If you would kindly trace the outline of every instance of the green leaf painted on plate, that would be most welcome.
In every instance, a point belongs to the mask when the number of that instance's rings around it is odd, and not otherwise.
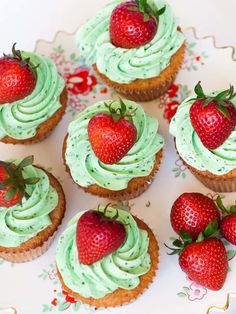
[[[74,311],[78,311],[80,309],[81,305],[81,303],[79,302],[75,302],[77,303],[74,303],[73,307]]]
[[[70,302],[65,302],[61,303],[58,307],[58,310],[61,311],[63,311],[69,308],[71,304]]]
[[[181,298],[187,297],[185,296],[187,295],[183,292],[179,292],[178,294],[177,292],[177,296]]]

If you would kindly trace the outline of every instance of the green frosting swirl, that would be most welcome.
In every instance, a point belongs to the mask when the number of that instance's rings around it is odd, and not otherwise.
[[[122,246],[117,251],[90,265],[84,265],[79,262],[76,241],[76,225],[83,212],[76,215],[69,223],[67,228],[60,237],[56,252],[56,261],[58,269],[67,287],[85,297],[92,297],[96,299],[101,298],[119,288],[127,289],[128,290],[133,289],[139,285],[140,281],[139,277],[149,271],[150,267],[150,256],[148,252],[149,242],[147,231],[139,229],[133,217],[127,212],[122,210],[118,210],[119,217],[116,219],[125,225],[126,233],[126,239]],[[107,213],[111,218],[116,213],[117,209],[109,207]]]
[[[106,6],[80,28],[76,36],[76,41],[80,51],[80,55],[88,65],[96,64],[99,71],[104,74],[110,79],[118,83],[129,83],[137,79],[145,79],[158,76],[170,63],[171,58],[184,42],[184,37],[182,33],[177,30],[178,24],[169,5],[164,0],[149,0],[148,2],[155,12],[160,9],[165,5],[166,9],[164,13],[159,19],[158,31],[152,41],[145,45],[138,48],[127,49],[116,47],[110,42],[109,27],[110,16],[117,3],[123,1],[116,1]]]
[[[161,150],[164,144],[164,139],[157,133],[158,127],[158,122],[155,118],[147,115],[141,107],[133,101],[123,100],[129,113],[136,109],[135,115],[133,118],[133,122],[137,130],[137,137],[136,142],[128,152],[118,163],[111,165],[102,163],[93,152],[88,136],[87,128],[89,120],[95,115],[102,112],[109,113],[108,108],[104,105],[111,103],[111,99],[106,101],[101,101],[89,107],[77,116],[77,117],[69,126],[68,131],[67,146],[65,155],[66,163],[70,169],[71,174],[75,182],[81,186],[86,187],[95,184],[110,190],[121,190],[127,188],[129,181],[136,177],[140,177],[149,175],[153,169],[156,158],[156,153]],[[112,104],[115,109],[119,104],[118,100]]]
[[[236,127],[234,130],[225,142],[221,146],[214,150],[208,150],[202,143],[200,139],[195,131],[192,126],[189,113],[190,108],[193,102],[188,97],[178,108],[176,115],[173,118],[170,124],[170,132],[175,138],[176,147],[179,154],[184,161],[188,164],[196,169],[203,171],[208,171],[216,175],[222,175],[226,174],[232,170],[236,168]]]
[[[64,80],[58,74],[56,66],[54,62],[48,58],[27,52],[22,53],[23,58],[27,58],[30,57],[30,61],[33,66],[39,65],[35,70],[37,78],[36,86],[31,94],[20,100],[10,103],[5,104],[0,106],[0,139],[9,136],[12,138],[20,140],[30,138],[35,136],[37,127],[48,119],[61,107],[60,100],[60,95],[65,86]]]
[[[28,178],[37,177],[41,179],[37,184],[31,185],[27,185],[26,191],[29,196],[28,198],[24,197],[22,201],[22,205],[18,204],[8,208],[4,207],[0,207],[0,246],[7,247],[18,247],[23,243],[37,235],[41,231],[51,224],[49,213],[54,209],[55,209],[58,203],[58,195],[55,189],[50,184],[47,174],[42,170],[33,166],[26,166],[23,171],[23,177]],[[18,164],[18,160],[13,163]]]

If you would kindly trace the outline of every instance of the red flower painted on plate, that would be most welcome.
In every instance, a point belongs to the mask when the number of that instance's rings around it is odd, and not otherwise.
[[[55,306],[57,305],[57,298],[54,298],[51,302],[52,305]]]
[[[95,85],[97,84],[97,80],[96,77],[91,74],[88,69],[82,68],[77,68],[73,74],[71,74],[67,75],[66,80],[67,89],[73,94],[77,95],[78,94],[86,95],[90,93]]]
[[[106,87],[100,90],[101,95],[102,94],[104,94],[108,92],[108,89]]]
[[[168,102],[166,105],[164,112],[164,118],[168,120],[169,123],[175,114],[179,105],[179,102],[174,100],[175,101]]]
[[[169,98],[173,98],[177,96],[177,93],[179,89],[179,86],[175,84],[172,84],[170,88],[167,93],[169,97]]]
[[[74,297],[69,295],[67,291],[63,290],[62,291],[62,292],[65,296],[65,301],[71,303],[76,303],[77,301]]]

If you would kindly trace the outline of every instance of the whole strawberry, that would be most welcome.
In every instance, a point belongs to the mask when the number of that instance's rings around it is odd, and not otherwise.
[[[204,231],[210,222],[220,222],[220,212],[213,200],[206,196],[200,193],[184,193],[177,198],[172,207],[170,215],[171,223],[172,227],[176,233],[180,234],[182,232],[188,232],[194,240],[198,237],[199,233]]]
[[[133,48],[137,48],[150,42],[154,37],[157,31],[158,23],[158,19],[160,15],[164,13],[165,7],[156,12],[155,13],[147,3],[147,0],[133,0],[131,1],[123,2],[116,6],[111,15],[110,22],[110,37],[111,41],[115,46],[128,49]]]
[[[224,217],[221,222],[220,229],[221,233],[226,240],[235,245],[236,245],[236,212],[235,214],[231,214],[227,216]]]
[[[88,134],[92,149],[99,160],[106,164],[112,164],[116,163],[123,158],[130,149],[134,144],[136,140],[137,134],[136,128],[132,122],[125,119],[132,116],[134,112],[130,114],[126,114],[126,107],[123,101],[120,98],[120,107],[116,109],[112,108],[113,102],[108,106],[111,114],[100,113],[92,117],[88,125]]]
[[[190,117],[192,125],[194,129],[198,135],[201,141],[206,148],[213,150],[217,148],[223,144],[227,139],[236,126],[236,109],[231,100],[236,96],[234,90],[232,86],[227,90],[221,92],[216,95],[209,96],[205,95],[199,81],[195,88],[195,92],[197,95],[194,102],[190,108]]]
[[[13,102],[24,98],[32,92],[35,87],[36,83],[36,78],[32,68],[30,65],[30,58],[23,59],[20,51],[15,49],[15,43],[12,49],[12,55],[8,56],[4,54],[4,57],[0,58],[0,104],[4,104]]]
[[[108,218],[106,215],[106,207],[104,212],[90,210],[84,213],[80,218],[77,224],[76,237],[76,242],[77,244],[79,261],[83,264],[90,265],[110,254],[117,250],[123,243],[126,237],[126,233],[124,225],[117,221],[116,217],[112,218]]]
[[[221,289],[226,279],[228,268],[227,254],[224,246],[221,240],[214,238],[210,238],[197,243],[193,243],[186,246],[180,254],[179,259],[179,263],[182,270],[187,274],[190,279],[199,284],[205,287],[213,290],[217,290]]]
[[[33,160],[33,156],[29,156],[22,160],[20,164],[16,166],[14,163],[0,161],[0,207],[11,207],[17,204],[17,203],[21,203],[22,199],[26,194],[26,185],[38,183],[39,178],[30,178],[24,179],[23,172],[24,168],[32,164]]]
[[[236,245],[236,205],[233,205],[231,206],[227,209],[224,205],[220,197],[221,196],[218,196],[216,201],[219,208],[221,209],[223,216],[220,226],[220,231],[222,235],[226,240],[235,245]]]

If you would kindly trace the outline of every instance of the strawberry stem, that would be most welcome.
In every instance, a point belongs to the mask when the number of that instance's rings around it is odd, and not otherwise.
[[[4,168],[7,174],[7,178],[3,181],[0,184],[0,190],[2,190],[8,187],[10,187],[9,188],[4,198],[4,201],[9,201],[17,192],[19,195],[19,202],[21,203],[23,197],[26,193],[25,194],[26,185],[29,185],[36,184],[40,179],[36,177],[24,179],[23,175],[23,171],[26,166],[32,165],[33,161],[33,156],[28,156],[21,161],[17,167],[13,162],[8,162],[0,161],[0,166]]]
[[[190,244],[194,243],[192,237],[189,233],[185,231],[181,231],[180,233],[179,231],[179,239],[175,239],[172,243],[173,247],[170,247],[165,244],[164,244],[167,248],[171,250],[171,253],[167,253],[168,255],[172,255],[179,254],[183,251],[184,248]],[[207,226],[204,231],[199,234],[195,242],[197,243],[201,242],[206,238],[218,237],[220,235],[218,221],[216,220],[217,221],[210,222]]]
[[[21,66],[24,67],[28,67],[32,69],[30,70],[35,70],[39,65],[39,64],[35,66],[32,66],[30,63],[30,59],[29,57],[24,59],[23,59],[22,55],[22,51],[21,50],[17,50],[16,47],[16,43],[14,43],[12,47],[12,55],[5,55],[7,54],[3,53],[3,56],[7,58],[12,58],[17,60],[20,61]]]
[[[108,108],[111,115],[114,121],[116,122],[121,119],[127,118],[131,118],[136,114],[137,108],[136,108],[129,113],[126,113],[127,111],[126,105],[125,104],[121,98],[120,97],[119,102],[120,107],[116,108],[113,108],[114,103],[115,103],[114,101],[109,104],[104,103],[106,104],[104,105]]]
[[[166,8],[165,4],[160,10],[156,10],[155,13],[149,5],[148,6],[147,0],[135,0],[136,3],[138,7],[138,11],[142,12],[144,15],[144,20],[145,22],[148,21],[149,17],[149,15],[151,15],[155,16],[158,21],[159,19],[159,17],[165,12]],[[130,7],[132,8],[129,9],[136,11],[135,8]]]

